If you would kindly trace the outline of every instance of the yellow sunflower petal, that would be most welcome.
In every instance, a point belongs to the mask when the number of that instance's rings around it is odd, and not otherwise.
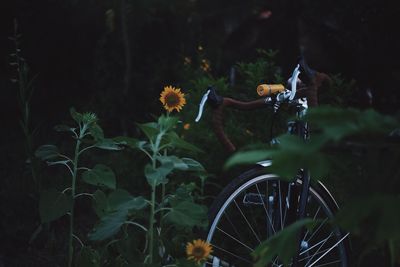
[[[186,103],[185,94],[181,92],[180,88],[176,88],[171,86],[166,86],[162,92],[161,92],[159,100],[160,100],[163,105],[163,106],[168,112],[172,112],[174,109],[179,112],[183,107]]]
[[[206,260],[212,251],[212,249],[211,245],[203,240],[199,239],[195,240],[193,240],[192,243],[188,243],[186,247],[186,250],[187,258],[196,262],[199,263],[202,261]]]

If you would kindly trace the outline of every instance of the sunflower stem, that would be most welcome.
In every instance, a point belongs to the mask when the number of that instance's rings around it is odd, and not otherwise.
[[[151,202],[150,206],[149,227],[148,237],[149,239],[149,252],[148,263],[151,264],[153,263],[154,249],[154,230],[155,216],[156,194],[156,187],[155,180],[151,185]],[[152,165],[153,168],[156,169],[157,161],[157,156],[159,153],[159,149],[162,138],[164,134],[165,134],[164,129],[160,128],[160,131],[156,138],[154,145],[152,145],[153,156],[151,157]]]

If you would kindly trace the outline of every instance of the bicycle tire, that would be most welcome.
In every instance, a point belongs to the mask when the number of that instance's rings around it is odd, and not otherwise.
[[[289,191],[289,184],[293,188],[298,188],[302,182],[298,179],[294,182],[287,182],[272,174],[267,173],[265,168],[260,167],[249,170],[231,181],[215,199],[209,211],[209,219],[210,225],[207,236],[207,240],[213,247],[213,253],[204,266],[233,266],[237,267],[252,266],[251,251],[262,241],[266,239],[285,226],[286,212],[283,217],[282,203],[287,208],[288,202],[283,189],[286,185]],[[323,187],[316,185],[311,185],[307,207],[307,217],[322,220],[312,232],[305,232],[302,238],[302,248],[300,252],[298,266],[333,266],[348,267],[348,247],[346,235],[337,228],[333,228],[330,224],[326,223],[328,219],[332,218],[338,208],[334,199]],[[275,200],[270,194],[279,187],[280,199],[275,193]],[[269,266],[280,266],[279,259],[275,259],[275,263]],[[276,216],[279,205],[281,205],[279,209],[280,217]],[[263,224],[267,227],[258,227]],[[283,196],[285,203],[281,202]]]

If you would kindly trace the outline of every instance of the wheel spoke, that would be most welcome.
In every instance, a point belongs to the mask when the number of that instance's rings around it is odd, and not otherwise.
[[[245,244],[231,235],[224,231],[218,227],[215,228],[220,231],[229,237],[243,246],[249,249],[249,250],[253,252],[255,250],[253,249],[249,246]]]
[[[281,230],[283,229],[283,225],[282,212],[283,214],[282,209],[282,202],[281,189],[281,185],[280,181],[278,181],[278,185],[279,197],[279,204],[280,218]]]
[[[332,264],[338,263],[342,262],[339,260],[335,260],[337,261],[333,261],[331,262],[318,265],[313,266],[315,267],[317,267],[326,266]]]
[[[311,250],[315,247],[324,242],[326,242],[326,240],[327,240],[332,236],[333,232],[328,236],[328,237],[315,244],[307,249],[301,252],[299,255],[301,255]]]
[[[238,238],[241,239],[240,233],[239,232],[231,220],[226,212],[224,212],[224,216],[226,217],[229,222],[229,223],[232,227]]]
[[[318,207],[318,208],[314,216],[313,215],[313,220],[315,220],[321,208],[322,207]],[[303,240],[305,240],[309,232],[309,230],[307,230],[304,236]]]
[[[267,216],[269,222],[274,233],[275,234],[276,232],[274,228],[273,224],[268,212],[263,199],[262,198],[263,207]],[[257,191],[260,197],[261,197],[261,194],[257,184],[255,184]],[[267,182],[267,187],[268,185],[268,180]],[[268,194],[268,189],[267,192]]]
[[[284,214],[283,223],[285,226],[286,222],[286,217],[287,211],[289,208],[289,197],[291,193],[290,184],[289,182],[288,184],[288,188],[287,195],[285,199],[286,199],[285,204],[285,210]]]
[[[242,216],[250,228],[256,238],[261,245],[261,241],[251,225],[244,214],[239,206],[236,201],[235,199],[234,202],[236,206],[240,212]]]
[[[343,237],[330,248],[322,255],[314,262],[307,267],[311,267],[313,266],[326,255],[346,238],[349,234],[348,232],[344,237]],[[307,265],[310,261],[311,261],[312,257],[309,261],[308,263],[307,261],[306,267]]]
[[[319,226],[315,232],[313,232],[313,233],[308,240],[305,241],[309,243],[309,242],[321,228],[329,218],[327,218],[323,221],[322,222],[320,226],[319,224]]]
[[[252,263],[252,261],[250,261],[244,258],[239,256],[234,253],[220,247],[215,245],[216,244],[211,244],[213,248],[215,248],[226,253],[227,253],[232,256],[247,263],[253,264]]]

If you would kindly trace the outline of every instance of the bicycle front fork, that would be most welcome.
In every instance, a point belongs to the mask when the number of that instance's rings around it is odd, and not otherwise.
[[[308,170],[302,170],[301,179],[302,183],[301,185],[301,189],[299,193],[299,199],[296,220],[301,220],[305,218],[306,214],[306,208],[308,200],[309,191],[310,185],[310,174]],[[298,266],[299,256],[302,246],[302,241],[301,239],[304,234],[304,228],[303,228],[299,231],[298,235],[297,240],[298,247],[297,245],[297,252],[295,256],[292,261],[292,267],[296,267]]]

